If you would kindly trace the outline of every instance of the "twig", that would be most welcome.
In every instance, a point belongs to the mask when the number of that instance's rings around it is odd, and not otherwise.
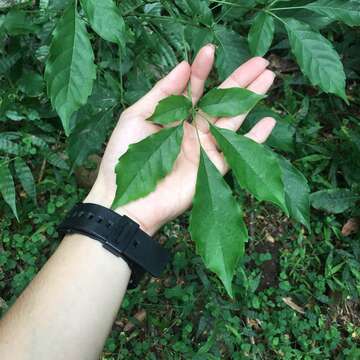
[[[38,179],[38,183],[40,183],[42,181],[44,174],[46,166],[47,161],[45,158],[42,163]]]

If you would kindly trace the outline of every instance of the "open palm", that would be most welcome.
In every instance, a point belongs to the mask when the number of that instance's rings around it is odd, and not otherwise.
[[[168,75],[157,83],[154,88],[136,103],[123,112],[106,148],[96,183],[85,201],[98,203],[105,206],[110,206],[114,198],[116,190],[116,177],[114,169],[120,156],[126,152],[129,145],[140,141],[152,134],[159,131],[163,128],[146,120],[152,115],[158,102],[169,95],[187,93],[188,84],[190,84],[192,100],[194,104],[199,100],[203,93],[205,82],[213,66],[215,48],[211,45],[207,45],[200,50],[191,66],[185,61],[176,66]],[[212,136],[209,131],[207,121],[213,122],[219,127],[236,131],[241,125],[247,115],[240,115],[235,117],[204,119],[202,115],[198,114],[194,124],[184,123],[184,135],[180,153],[174,165],[172,172],[157,184],[156,190],[145,197],[127,204],[115,211],[125,214],[140,224],[144,231],[152,234],[166,222],[184,212],[190,205],[195,192],[196,179],[199,160],[199,139],[209,158],[223,174],[227,171],[227,165]],[[250,60],[234,71],[220,86],[221,88],[240,87],[245,87],[254,92],[261,94],[265,94],[274,81],[274,74],[267,69],[268,63],[265,59],[257,57]],[[264,142],[270,134],[275,124],[274,118],[264,118],[254,126],[246,136],[258,142]],[[195,126],[197,126],[199,137],[196,132]]]

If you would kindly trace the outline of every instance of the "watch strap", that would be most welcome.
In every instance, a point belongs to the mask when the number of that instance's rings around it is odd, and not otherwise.
[[[66,234],[79,233],[101,242],[103,247],[115,255],[124,258],[132,270],[131,282],[129,284],[129,288],[135,287],[145,272],[149,272],[152,276],[159,277],[161,273],[169,262],[170,258],[170,253],[154,240],[147,234],[141,230],[138,224],[131,219],[124,215],[121,215],[109,209],[99,205],[90,203],[78,203],[70,212],[58,228],[60,233]]]

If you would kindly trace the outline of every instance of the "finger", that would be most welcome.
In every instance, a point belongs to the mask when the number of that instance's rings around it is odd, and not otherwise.
[[[248,89],[258,94],[265,94],[269,90],[273,83],[275,78],[275,74],[269,70],[265,70],[262,74],[251,83],[248,87]],[[220,118],[216,121],[216,125],[219,127],[231,130],[236,131],[238,130],[248,114],[242,114],[234,117]]]
[[[176,66],[169,74],[157,82],[155,86],[144,96],[128,109],[133,113],[141,114],[145,119],[150,117],[153,113],[158,102],[164,98],[173,95],[182,94],[189,80],[190,74],[190,66],[185,60]]]
[[[259,77],[265,70],[269,63],[268,61],[263,58],[259,57],[255,57],[243,64],[234,71],[219,87],[220,88],[242,87],[246,87]],[[200,131],[204,132],[208,132],[208,126],[207,122],[201,114],[200,115],[197,120],[198,127]],[[216,122],[216,119],[204,116],[212,123]]]
[[[267,140],[270,135],[276,124],[276,120],[270,117],[265,117],[256,124],[245,136],[257,142],[258,143],[263,143]]]
[[[191,91],[192,100],[194,104],[199,100],[202,95],[204,90],[205,82],[213,66],[215,53],[215,46],[212,44],[208,44],[200,49],[194,60],[193,64],[191,66],[191,73],[190,77]],[[184,95],[188,95],[186,90]]]
[[[223,154],[218,148],[215,140],[211,134],[210,133],[204,134],[199,132],[199,136],[200,142],[207,155],[212,162],[216,167],[223,175],[227,172],[229,168],[227,164]]]
[[[269,63],[266,59],[259,57],[254,57],[243,64],[234,71],[219,87],[220,88],[242,87],[246,87],[256,79],[267,67]]]

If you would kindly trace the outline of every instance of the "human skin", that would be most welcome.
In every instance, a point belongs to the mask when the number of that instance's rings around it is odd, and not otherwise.
[[[104,249],[100,243],[82,235],[75,234],[66,236],[52,256],[0,322],[0,360],[37,360],[48,359],[85,360],[98,358],[115,319],[125,293],[131,272],[126,262]],[[136,103],[123,112],[108,143],[102,160],[98,177],[92,189],[84,201],[110,207],[115,195],[116,187],[114,168],[120,156],[125,153],[129,146],[160,130],[160,126],[145,121],[153,112],[158,102],[169,95],[187,93],[187,85],[190,83],[193,104],[197,103],[203,92],[205,82],[213,65],[215,49],[214,45],[207,45],[200,50],[192,65],[182,61],[164,78],[157,83],[152,90]],[[145,232],[152,235],[165,223],[181,214],[190,206],[195,190],[196,177],[199,160],[199,139],[209,158],[223,174],[227,171],[227,165],[213,138],[209,132],[207,121],[200,114],[192,124],[184,123],[184,137],[180,154],[171,173],[160,182],[154,192],[143,198],[116,209],[119,214],[124,214],[136,221]],[[274,80],[274,74],[267,69],[268,62],[261,58],[253,58],[238,68],[219,86],[223,88],[236,87],[245,87],[255,92],[263,94],[267,92]],[[246,136],[260,143],[266,141],[276,122],[271,118],[264,118],[254,126]],[[207,119],[222,128],[237,130],[245,119],[245,114],[230,118]],[[197,137],[195,126],[199,129]]]

